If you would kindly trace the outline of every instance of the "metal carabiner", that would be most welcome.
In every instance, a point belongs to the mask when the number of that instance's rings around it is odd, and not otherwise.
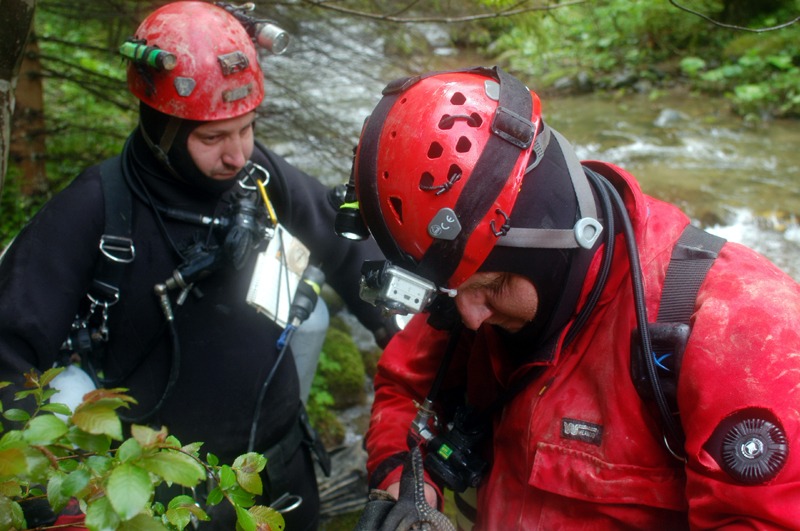
[[[254,191],[258,189],[257,184],[246,184],[246,181],[250,179],[259,180],[255,174],[254,170],[260,171],[264,176],[262,184],[265,188],[270,179],[270,174],[268,170],[262,166],[249,160],[243,169],[245,174],[238,182],[240,187],[245,190]]]
[[[301,505],[303,501],[302,497],[298,495],[294,495],[286,492],[270,503],[270,507],[280,513],[283,514],[293,511]]]

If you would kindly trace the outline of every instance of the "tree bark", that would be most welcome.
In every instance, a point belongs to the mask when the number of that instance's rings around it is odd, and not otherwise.
[[[26,43],[32,24],[35,7],[35,0],[0,0],[0,193],[1,195],[7,170],[10,141],[11,121],[15,104],[15,97],[14,93]]]
[[[46,145],[46,133],[44,103],[44,92],[41,74],[42,68],[35,31],[32,31],[18,75],[15,93],[15,108],[12,119],[13,127],[10,139],[9,159],[21,170],[20,194],[27,197],[47,192],[48,186],[45,163]]]

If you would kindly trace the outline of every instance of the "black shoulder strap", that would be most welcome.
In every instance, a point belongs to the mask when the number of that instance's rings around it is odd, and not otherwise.
[[[683,444],[683,433],[678,422],[677,383],[684,351],[691,331],[690,324],[700,286],[726,240],[688,224],[673,249],[663,286],[657,321],[648,325],[660,384],[656,387],[649,378],[641,348],[634,348],[631,363],[632,376],[638,392],[645,401],[655,400],[655,392],[663,394],[672,414],[672,418],[663,418],[661,422],[673,424],[674,430],[665,429],[665,433],[677,433],[682,440],[676,441],[665,441],[669,450],[678,457]]]
[[[657,322],[680,322],[688,324],[694,311],[696,297],[702,282],[726,240],[702,230],[692,225],[688,225],[673,249],[663,288]]]
[[[120,282],[124,266],[132,262],[135,256],[135,248],[131,237],[132,229],[132,200],[131,193],[123,177],[121,167],[121,158],[118,156],[102,162],[100,169],[105,209],[105,226],[99,242],[100,256],[96,264],[90,294],[105,303],[112,304],[118,299]]]

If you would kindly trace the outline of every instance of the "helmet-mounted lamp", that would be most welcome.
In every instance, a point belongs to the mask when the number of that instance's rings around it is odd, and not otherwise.
[[[354,183],[351,181],[346,184],[343,202],[339,207],[335,218],[334,229],[337,235],[346,239],[358,241],[367,239],[370,234],[368,229],[361,216],[358,206],[358,201],[356,196]]]
[[[251,2],[239,5],[226,2],[215,2],[216,5],[224,9],[231,14],[240,22],[257,45],[276,55],[280,55],[287,49],[290,39],[289,34],[273,22],[265,19],[258,19],[246,13],[251,12],[255,10],[255,4]]]

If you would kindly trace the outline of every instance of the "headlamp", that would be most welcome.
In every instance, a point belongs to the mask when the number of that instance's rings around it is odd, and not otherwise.
[[[350,240],[359,241],[367,239],[370,235],[369,230],[362,218],[358,206],[358,202],[355,191],[355,187],[351,176],[351,180],[343,188],[344,193],[338,198],[339,204],[334,223],[334,227],[335,233],[339,236]]]

